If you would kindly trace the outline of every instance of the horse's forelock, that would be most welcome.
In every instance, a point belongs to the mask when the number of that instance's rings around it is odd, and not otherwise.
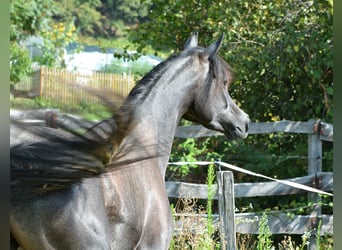
[[[209,58],[205,54],[207,49],[199,46],[198,47],[194,47],[183,51],[181,55],[185,57],[189,56],[190,57],[198,57],[201,62],[204,63],[209,63],[209,70],[207,78],[208,81],[211,81],[212,79],[216,79],[216,82],[222,82],[226,81],[228,85],[233,81],[234,75],[231,66],[223,59],[220,56],[216,54],[215,56]]]
[[[234,75],[231,66],[224,60],[219,56],[217,55],[211,59],[210,62],[210,67],[209,74],[212,74],[211,78],[215,78],[217,83],[218,82],[222,83],[224,82],[229,86],[232,81],[234,77]]]

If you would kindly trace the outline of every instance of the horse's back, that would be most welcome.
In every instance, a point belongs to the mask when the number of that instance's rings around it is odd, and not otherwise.
[[[15,238],[24,249],[110,249],[110,228],[104,205],[101,187],[98,179],[88,179],[82,183],[76,184],[66,189],[52,192],[38,198],[31,200],[12,202],[11,207],[10,220],[11,232]]]

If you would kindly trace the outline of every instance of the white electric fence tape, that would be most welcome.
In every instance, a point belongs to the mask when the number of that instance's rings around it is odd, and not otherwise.
[[[270,177],[250,171],[236,166],[219,161],[212,162],[206,161],[201,161],[199,162],[172,162],[167,164],[172,165],[189,165],[187,164],[204,165],[217,164],[223,167],[229,168],[229,169],[243,173],[251,175],[258,177],[260,177],[280,183],[293,187],[315,193],[331,196],[333,196],[333,194],[308,186],[294,182],[286,180],[281,180]]]

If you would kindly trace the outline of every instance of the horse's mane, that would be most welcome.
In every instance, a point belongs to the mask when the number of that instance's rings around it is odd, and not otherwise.
[[[157,84],[159,79],[176,59],[184,57],[190,57],[204,52],[205,48],[199,46],[183,51],[179,54],[174,54],[169,57],[165,60],[157,65],[139,81],[131,91],[128,96],[124,104],[121,109],[116,115],[117,120],[121,120],[123,124],[127,124],[127,120],[129,120],[132,112],[134,111],[136,107],[140,105],[147,97],[151,93],[151,89]],[[219,56],[215,54],[212,58],[209,59],[209,70],[206,81],[209,85],[212,81],[213,78],[216,78],[217,82],[226,82],[228,86],[233,79],[233,74],[231,66]]]
[[[179,55],[175,54],[169,57],[165,60],[158,64],[150,71],[144,76],[139,81],[130,92],[128,96],[124,105],[128,103],[132,106],[139,105],[139,103],[143,101],[150,91],[158,81],[158,80],[164,73],[168,68],[169,66]]]
[[[58,130],[44,127],[34,128],[16,124],[16,129],[28,137],[20,143],[11,146],[10,150],[11,186],[11,200],[30,198],[37,195],[64,188],[88,178],[96,177],[121,166],[131,163],[159,156],[143,154],[138,158],[127,161],[120,160],[129,150],[147,150],[133,143],[120,152],[116,144],[120,144],[122,137],[129,132],[129,128],[121,128],[118,124],[126,124],[135,108],[144,100],[158,80],[177,58],[190,56],[203,51],[202,47],[196,47],[177,55],[173,55],[155,67],[139,81],[129,94],[125,102],[119,110],[106,98],[101,98],[108,109],[112,111],[114,118],[100,122],[91,128],[85,127],[80,121],[78,130],[64,125]],[[209,59],[210,66],[206,81],[211,83],[213,78],[218,82],[226,81],[228,85],[232,78],[231,67],[222,59],[216,55]],[[80,132],[86,130],[86,133]]]
[[[58,129],[46,127],[24,125],[14,120],[11,121],[10,173],[11,177],[10,189],[12,201],[18,200],[29,199],[52,191],[59,190],[80,182],[87,178],[99,177],[103,174],[116,169],[121,166],[158,156],[145,155],[128,160],[122,160],[123,156],[132,150],[146,150],[137,144],[128,145],[124,150],[120,150],[114,145],[118,130],[115,119],[111,118],[102,121],[89,128],[82,120],[75,121],[72,127],[68,124],[60,124]],[[114,109],[110,105],[109,109]]]

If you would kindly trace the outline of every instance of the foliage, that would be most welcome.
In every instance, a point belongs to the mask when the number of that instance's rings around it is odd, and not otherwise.
[[[260,0],[250,1],[218,1],[213,4],[209,0],[193,1],[173,0],[168,2],[157,0],[151,10],[147,21],[139,25],[136,30],[130,34],[130,39],[139,46],[138,51],[143,51],[147,45],[152,45],[154,49],[161,51],[166,47],[172,48],[175,52],[181,50],[185,41],[191,32],[199,31],[199,44],[208,45],[216,39],[222,31],[226,33],[226,41],[218,53],[231,64],[235,70],[235,80],[230,89],[230,93],[240,106],[249,114],[252,121],[268,122],[282,120],[305,121],[318,118],[331,123],[333,115],[332,46],[332,1],[303,1],[299,0],[279,1]],[[291,178],[307,175],[307,137],[299,134],[274,133],[266,135],[250,135],[246,140],[230,142],[223,137],[191,140],[175,139],[170,161],[181,161],[188,158],[192,160],[202,160],[219,159],[256,172],[278,178]],[[252,203],[254,212],[269,208],[277,210],[308,206],[306,195],[297,195],[278,198],[254,198],[235,201],[237,207],[247,207]],[[332,171],[332,142],[324,150],[324,171]],[[247,182],[260,181],[257,178],[235,173],[235,182]],[[173,168],[176,174],[167,176],[178,177],[189,173],[188,169]],[[191,168],[191,175],[197,173]]]
[[[220,248],[220,244],[218,239],[207,233],[206,229],[209,221],[201,218],[203,215],[208,212],[198,207],[198,201],[194,199],[180,199],[175,206],[171,205],[174,222],[182,226],[182,230],[178,232],[173,236],[169,250],[182,249],[199,249],[212,250]],[[259,235],[257,236],[249,234],[237,234],[237,239],[238,249],[245,250],[255,249],[262,250],[272,249],[287,250],[304,250],[309,243],[311,232],[307,231],[296,240],[289,235],[280,235],[281,238],[277,244],[269,229],[267,215],[263,213],[259,221]],[[329,250],[333,249],[332,235],[325,235],[317,238],[320,240],[316,242],[317,249],[325,249]],[[276,244],[278,248],[274,248]]]
[[[284,236],[284,238],[279,245],[279,250],[303,250],[308,243],[308,238],[309,240],[310,235],[306,233],[307,234],[304,234],[302,238],[303,242],[298,246],[297,247],[295,241],[292,240],[291,236]]]
[[[211,163],[208,167],[208,172],[206,181],[208,192],[207,209],[207,219],[208,221],[207,226],[207,230],[209,235],[213,235],[214,231],[213,232],[213,227],[212,222],[213,224],[213,217],[212,219],[213,214],[212,213],[213,203],[215,192],[214,193],[213,185],[215,182],[216,177],[214,165],[212,164]]]
[[[161,50],[165,47],[173,48],[177,51],[183,48],[183,43],[192,31],[199,31],[201,44],[207,44],[217,37],[220,32],[225,32],[227,37],[227,44],[220,50],[220,54],[237,70],[237,77],[233,93],[235,98],[242,104],[253,120],[264,121],[284,119],[305,120],[318,117],[331,121],[332,116],[332,6],[330,1],[303,1],[299,0],[281,1],[273,1],[259,0],[246,2],[236,1],[219,1],[214,4],[209,0],[193,1],[167,1],[157,0],[154,4],[148,16],[149,20],[139,25],[136,31],[130,34],[130,39],[138,44],[140,51],[148,45],[152,45],[157,50]],[[264,93],[261,100],[259,93]]]
[[[177,138],[174,141],[172,148],[172,152],[170,156],[170,162],[174,162],[179,161],[190,162],[186,165],[176,166],[169,166],[167,170],[167,178],[170,179],[177,178],[175,179],[180,180],[184,177],[188,175],[193,174],[196,169],[198,170],[198,166],[196,164],[192,164],[191,162],[210,159],[210,156],[207,156],[208,149],[206,143],[210,140],[208,139],[200,140],[192,138],[183,139]]]
[[[213,212],[212,214],[214,193],[213,187],[216,177],[214,165],[212,163],[208,168],[206,183],[208,187],[208,198],[206,206],[206,209],[198,205],[198,201],[194,199],[179,199],[176,205],[172,210],[173,212],[174,223],[182,223],[182,231],[175,235],[172,239],[169,250],[182,249],[202,249],[209,250],[220,249],[220,242],[215,236],[218,229],[213,223]],[[206,213],[207,217],[206,219],[199,216],[190,216],[193,215],[203,215]],[[180,214],[178,217],[178,222],[176,219],[176,211]]]
[[[58,13],[55,17],[56,21],[69,22],[74,19],[77,27],[82,35],[87,35],[105,37],[121,36],[124,35],[129,26],[126,25],[134,25],[138,22],[142,21],[147,15],[151,2],[147,0],[143,1],[137,0],[80,0],[56,0],[56,5]]]
[[[123,61],[125,60],[115,58],[113,62],[110,64],[105,65],[101,70],[101,71],[111,73],[121,74],[124,73],[131,74],[138,78],[140,78],[143,76],[153,68],[153,65],[148,64],[142,62],[138,60],[134,61]]]
[[[185,198],[178,200],[174,208],[172,209],[173,213],[174,223],[181,225],[182,229],[174,233],[173,237],[171,241],[169,249],[171,250],[182,249],[201,249],[210,250],[219,249],[219,244],[216,239],[212,239],[212,235],[209,235],[206,228],[208,224],[208,222],[205,218],[206,211],[203,207],[198,205],[198,201],[195,199],[190,199]]]
[[[98,9],[102,16],[102,29],[104,32],[102,36],[105,34],[106,37],[112,37],[125,36],[132,25],[134,28],[134,26],[145,19],[147,15],[152,2],[151,0],[102,0],[102,5]]]
[[[333,249],[333,236],[331,235],[326,234],[326,235],[321,236],[320,239],[320,249],[331,250]]]
[[[97,9],[102,5],[100,0],[58,0],[54,2],[59,13],[55,15],[55,19],[59,22],[64,22],[69,23],[73,21],[82,34],[95,35],[97,30],[102,31],[101,26],[101,21],[102,16]]]
[[[237,241],[237,249],[241,250],[245,250],[256,249],[256,246],[257,242],[255,239],[255,235],[249,234],[245,234],[237,233],[237,237],[236,235]]]
[[[25,76],[31,72],[31,61],[29,56],[29,52],[20,46],[20,42],[30,36],[38,34],[41,29],[47,26],[47,23],[55,12],[54,1],[50,0],[11,0],[10,3],[10,81],[13,83],[17,83]]]
[[[131,24],[135,24],[141,22],[148,14],[149,9],[153,2],[149,0],[129,0],[131,1],[125,0],[102,0],[102,4],[101,12],[106,15],[107,18],[114,20],[121,20],[127,25]]]
[[[57,23],[62,22],[70,23],[74,19],[76,26],[82,35],[88,35],[104,37],[122,36],[130,26],[135,26],[137,22],[145,20],[152,2],[148,0],[141,1],[139,0],[58,0],[54,1],[50,0],[10,0],[11,41],[18,41],[30,35],[34,35],[42,28],[47,25],[47,21],[53,18]]]
[[[31,35],[35,35],[39,33],[40,29],[46,27],[48,20],[50,20],[56,10],[55,8],[54,1],[50,0],[10,0],[10,41],[12,42],[16,41],[18,42],[21,40],[26,38]]]
[[[15,83],[19,82],[22,78],[31,72],[31,59],[30,59],[28,50],[24,49],[19,46],[17,42],[13,42],[10,46],[10,81],[15,84]]]
[[[207,219],[205,223],[205,226],[202,238],[198,241],[198,245],[197,248],[200,249],[220,249],[220,243],[215,241],[215,229],[217,230],[218,229],[214,227],[213,222],[213,202],[215,193],[213,187],[214,182],[215,184],[216,176],[215,171],[214,164],[210,164],[208,167],[207,177],[206,180],[208,196],[206,207]]]
[[[240,141],[227,141],[224,136],[195,139],[191,145],[185,142],[190,139],[176,139],[173,146],[170,161],[184,161],[189,156],[192,161],[196,161],[216,159],[233,164],[258,173],[265,174],[271,177],[282,179],[293,178],[307,175],[307,136],[299,134],[295,134],[275,133],[276,134],[254,135],[250,135],[247,139]],[[307,199],[307,194],[286,195],[281,198],[273,197],[237,198],[234,203],[240,211],[249,212],[263,211],[268,208],[274,210],[281,210],[293,209],[294,214],[305,214],[310,213],[312,206]],[[199,183],[203,183],[203,176],[197,166],[189,167],[190,166],[174,167],[169,166],[167,174],[168,179],[185,180],[191,180]],[[266,181],[260,178],[235,172],[234,177],[235,183],[247,182]],[[326,204],[332,203],[331,197],[322,197],[322,208],[324,213],[331,214],[332,210],[331,206]],[[332,161],[330,157],[327,158],[323,155],[324,164],[323,171],[332,171]]]
[[[272,238],[271,240],[272,235],[270,229],[268,225],[268,219],[266,214],[264,213],[261,217],[259,221],[259,232],[258,237],[257,250],[272,250],[274,249],[272,246]]]
[[[40,47],[42,55],[34,59],[40,63],[40,65],[45,65],[51,67],[57,66],[58,67],[65,66],[64,62],[62,61],[64,57],[65,49],[71,42],[75,42],[77,38],[76,33],[76,28],[73,22],[66,24],[61,22],[45,29],[42,29],[41,33],[40,33],[43,39],[43,43]]]

